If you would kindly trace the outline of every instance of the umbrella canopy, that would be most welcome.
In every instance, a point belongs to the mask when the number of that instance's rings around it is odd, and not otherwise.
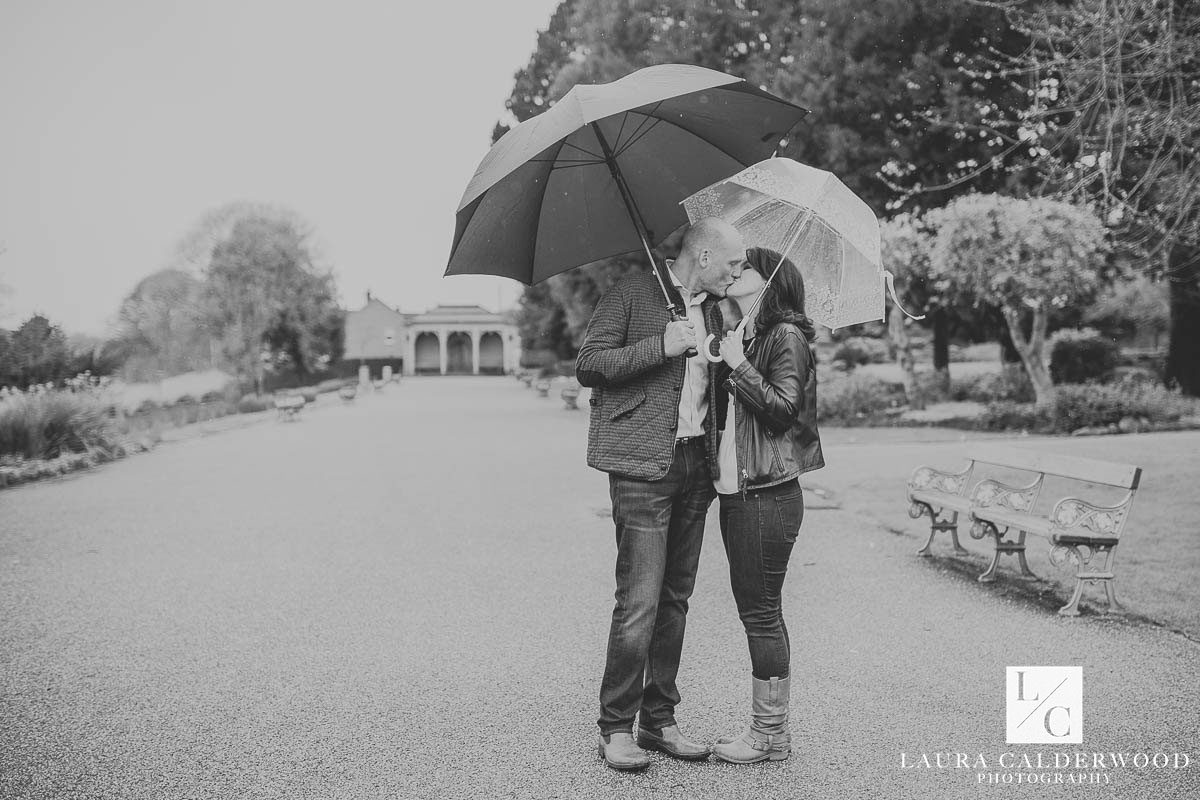
[[[815,321],[834,329],[884,317],[884,293],[886,274],[881,265],[879,224],[872,210],[831,173],[784,158],[770,158],[694,194],[682,202],[689,220],[716,216],[729,222],[741,232],[748,246],[767,248],[787,256],[800,269],[805,281],[807,314]]]
[[[521,123],[504,135],[484,157],[463,195],[457,211],[455,235],[446,274],[491,274],[532,284],[579,265],[657,245],[688,220],[678,200],[768,155],[806,111],[732,76],[690,65],[662,65],[642,69],[610,84],[576,86],[545,113]]]

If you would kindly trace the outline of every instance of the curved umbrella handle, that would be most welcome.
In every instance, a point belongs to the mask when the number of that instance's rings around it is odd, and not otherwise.
[[[708,361],[714,363],[722,362],[723,358],[720,352],[720,344],[718,340],[714,353],[713,341],[717,338],[715,334],[709,333],[704,342],[704,354]]]
[[[716,334],[710,334],[704,339],[704,354],[709,362],[716,363],[723,361],[723,357],[720,352],[720,343],[718,339],[715,349],[713,343],[717,338]],[[740,337],[744,335],[746,324],[748,317],[743,317],[735,328],[731,332]]]
[[[889,292],[894,303],[905,315],[914,320],[921,320],[925,319],[925,315],[914,315],[902,306],[897,296],[894,284],[894,276],[892,272],[884,270],[886,289]]]

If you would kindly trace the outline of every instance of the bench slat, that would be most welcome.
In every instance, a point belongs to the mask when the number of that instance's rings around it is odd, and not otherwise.
[[[971,513],[972,517],[1035,534],[1040,536],[1047,537],[1054,531],[1055,526],[1043,517],[1000,508],[985,507],[973,509]]]
[[[1142,470],[1138,466],[1079,457],[987,444],[975,444],[968,449],[968,456],[973,460],[999,466],[1037,472],[1089,482],[1133,490],[1138,487]]]

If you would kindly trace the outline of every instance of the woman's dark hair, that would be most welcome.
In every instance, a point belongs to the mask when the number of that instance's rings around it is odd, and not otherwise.
[[[777,252],[766,248],[755,247],[747,250],[747,264],[765,279],[769,278],[782,257],[783,262],[767,289],[759,306],[755,335],[766,331],[776,324],[786,322],[797,326],[810,343],[815,340],[815,326],[805,313],[805,290],[803,278],[799,270],[790,259],[784,258]]]

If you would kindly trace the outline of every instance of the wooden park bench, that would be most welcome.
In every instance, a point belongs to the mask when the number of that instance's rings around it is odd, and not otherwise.
[[[279,418],[284,421],[292,421],[296,419],[301,409],[305,406],[306,402],[305,398],[299,394],[281,394],[274,397],[274,405],[277,410]]]
[[[962,471],[948,472],[924,465],[914,469],[907,486],[910,516],[916,519],[928,514],[932,523],[929,538],[917,554],[928,556],[936,532],[950,532],[956,552],[965,553],[956,536],[959,517],[964,513],[971,522],[970,535],[977,541],[991,535],[995,546],[990,564],[977,580],[983,582],[994,581],[1001,554],[1016,554],[1023,575],[1032,576],[1024,552],[1027,533],[1049,540],[1051,562],[1060,567],[1071,560],[1076,566],[1074,591],[1068,603],[1058,611],[1062,615],[1077,616],[1084,583],[1104,583],[1110,613],[1122,613],[1114,591],[1113,555],[1128,518],[1128,513],[1140,481],[1141,468],[1132,465],[991,445],[977,445],[968,449],[968,464]],[[1026,479],[1020,483],[1006,483],[991,477],[981,478],[979,474],[998,470],[1017,471]],[[1116,490],[1124,496],[1112,506],[1093,501],[1100,494]],[[1046,492],[1047,477],[1054,488],[1049,494],[1053,500],[1039,511],[1036,507]],[[1103,563],[1097,567],[1091,564],[1102,555]],[[1091,500],[1076,495],[1089,494]]]

